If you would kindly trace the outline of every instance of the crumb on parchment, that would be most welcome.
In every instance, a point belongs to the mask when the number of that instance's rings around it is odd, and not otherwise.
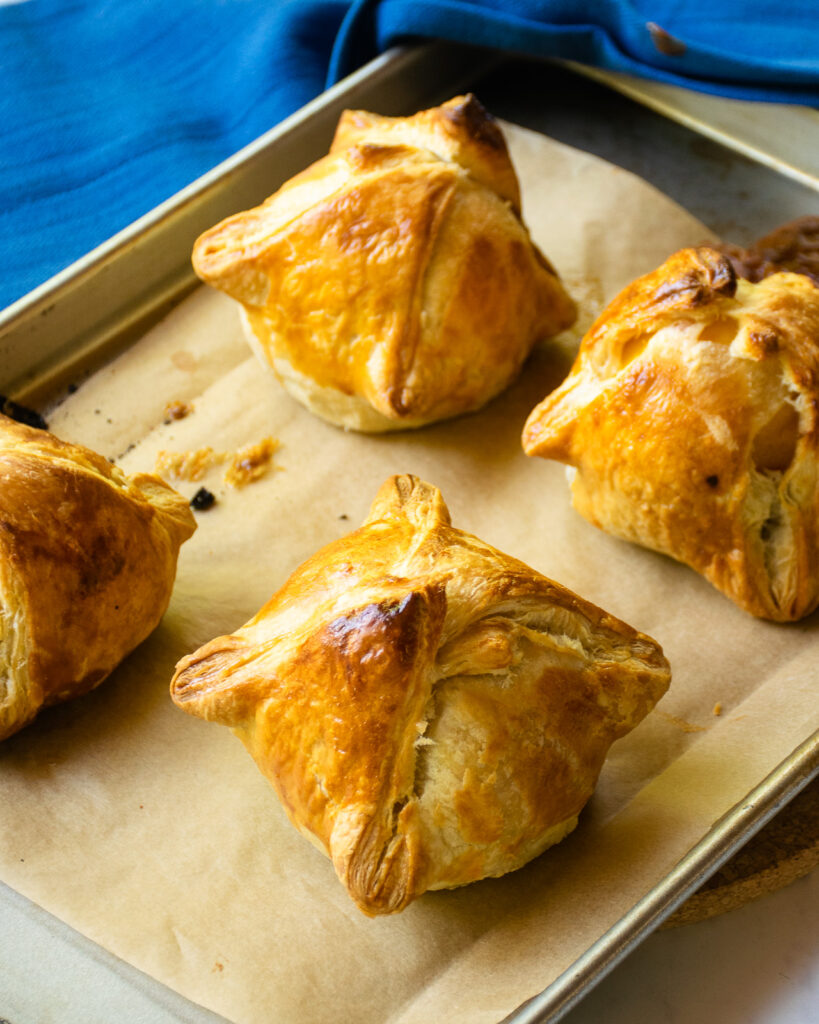
[[[224,461],[224,454],[216,453],[210,446],[185,452],[172,452],[163,450],[158,453],[155,465],[156,472],[163,477],[168,476],[176,480],[197,481],[201,479],[208,470]]]
[[[241,488],[265,475],[272,464],[273,456],[280,446],[280,441],[271,437],[266,437],[259,441],[233,452],[218,452],[209,446],[184,452],[159,451],[154,470],[162,477],[193,482],[201,480],[210,469],[225,464],[224,483],[234,488]]]
[[[224,477],[224,482],[233,487],[243,487],[259,478],[266,473],[274,454],[279,446],[279,442],[275,439],[268,437],[255,444],[244,447],[235,453],[231,458]]]
[[[194,411],[194,406],[190,403],[179,400],[175,400],[167,403],[164,410],[164,421],[166,424],[174,421],[183,419],[189,415]]]
[[[722,713],[722,702],[716,702],[713,708],[713,714],[716,716],[720,716]]]

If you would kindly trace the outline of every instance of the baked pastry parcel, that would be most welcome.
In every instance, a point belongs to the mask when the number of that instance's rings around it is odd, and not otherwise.
[[[81,695],[97,686],[158,623],[169,602],[180,545],[195,531],[195,522],[185,499],[156,477],[140,473],[130,477],[92,450],[62,441],[45,430],[33,429],[0,415],[0,661],[0,740],[26,725],[42,707]]]
[[[294,825],[331,858],[338,876],[362,911],[371,915],[400,911],[425,890],[452,887],[516,869],[568,834],[592,792],[610,744],[636,726],[665,692],[671,675],[659,644],[521,563],[452,526],[439,490],[411,476],[396,476],[384,483],[362,528],[324,548],[301,566],[246,626],[210,642],[180,662],[171,685],[172,698],[184,711],[232,727],[273,785]]]
[[[518,182],[500,128],[473,96],[464,96],[410,117],[390,118],[355,110],[343,113],[329,154],[295,177],[259,207],[229,218],[197,239],[192,258],[198,276],[240,302],[247,337],[264,364],[271,367],[287,390],[315,414],[339,426],[364,432],[414,427],[479,408],[511,383],[536,341],[561,331],[575,320],[575,308],[552,267],[532,242],[521,218]]]
[[[635,281],[615,298],[583,339],[577,359],[565,382],[532,411],[522,435],[525,452],[574,466],[571,485],[573,506],[596,526],[687,563],[750,614],[778,621],[797,620],[813,610],[819,600],[819,476],[817,472],[817,408],[819,393],[819,287],[806,274],[775,270],[754,282],[737,277],[732,261],[712,247],[698,247],[677,252],[655,271]]]

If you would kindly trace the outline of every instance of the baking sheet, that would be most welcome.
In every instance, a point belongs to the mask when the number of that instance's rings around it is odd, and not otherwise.
[[[346,434],[319,421],[289,399],[248,355],[231,301],[201,289],[137,346],[82,386],[51,417],[53,430],[119,459],[126,470],[151,469],[160,450],[234,449],[272,435],[282,443],[269,475],[239,492],[223,487],[219,468],[203,481],[220,498],[182,553],[175,596],[161,627],[99,691],[47,714],[0,749],[0,877],[108,949],[196,1001],[236,1021],[326,1022],[496,1021],[548,984],[663,876],[721,815],[818,727],[814,621],[783,627],[751,620],[681,565],[601,534],[571,511],[562,467],[523,456],[518,439],[527,412],[566,371],[573,339],[547,345],[530,361],[518,383],[481,413],[412,433],[379,438]],[[396,918],[368,920],[355,909],[324,858],[291,828],[266,782],[229,731],[191,718],[172,707],[166,691],[175,660],[204,641],[243,623],[302,559],[361,521],[380,483],[394,472],[413,472],[441,486],[456,523],[576,590],[662,641],[675,673],[671,690],[650,718],[613,748],[599,787],[575,834],[518,873],[449,893],[428,894]],[[679,247],[708,237],[703,226],[643,182],[603,162],[521,129],[508,129],[532,232],[583,306],[582,327],[617,289]],[[191,400],[195,411],[184,420],[163,424],[165,404],[171,400]]]

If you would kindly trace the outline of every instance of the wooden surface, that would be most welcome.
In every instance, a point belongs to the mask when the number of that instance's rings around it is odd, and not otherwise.
[[[819,864],[819,779],[815,779],[667,920],[664,928],[693,923],[736,908],[754,899],[783,887],[806,874]]]

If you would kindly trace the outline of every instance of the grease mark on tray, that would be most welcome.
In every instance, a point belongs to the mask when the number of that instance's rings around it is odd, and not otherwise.
[[[655,710],[655,714],[662,718],[682,731],[686,733],[694,733],[707,731],[705,726],[689,722],[682,718],[660,710]]]
[[[170,357],[172,363],[178,370],[191,372],[197,369],[198,364],[196,359],[191,353],[184,349],[180,349],[172,353]]]

